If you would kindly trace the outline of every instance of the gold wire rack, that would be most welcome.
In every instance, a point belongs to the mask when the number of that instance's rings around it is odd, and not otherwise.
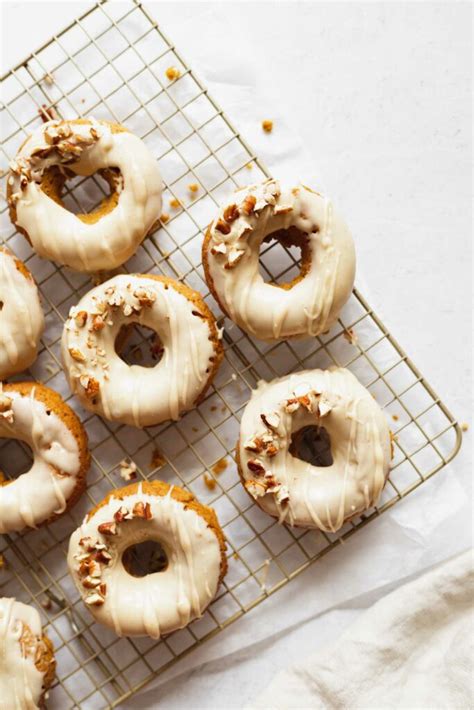
[[[59,349],[62,326],[70,307],[91,287],[91,279],[37,258],[23,237],[13,230],[4,198],[1,213],[1,240],[27,264],[39,284],[45,309],[47,326],[38,358],[27,375],[59,391],[80,416],[88,432],[93,459],[88,490],[75,508],[49,527],[3,537],[0,548],[8,565],[0,572],[0,593],[37,606],[56,651],[57,677],[47,706],[54,709],[115,707],[199,644],[232,623],[318,559],[417,488],[453,458],[461,445],[461,431],[454,418],[358,291],[354,292],[332,332],[310,341],[266,344],[250,338],[225,318],[225,360],[204,403],[177,422],[142,430],[111,424],[83,410],[70,395],[61,367]],[[25,136],[41,122],[40,113],[54,111],[61,117],[93,116],[120,122],[142,137],[156,157],[165,180],[164,207],[171,219],[150,235],[123,271],[168,274],[201,291],[216,314],[220,313],[205,284],[200,259],[201,235],[221,199],[237,186],[260,180],[269,174],[140,2],[132,1],[117,3],[98,3],[1,79],[3,97],[1,167],[3,174]],[[240,485],[233,456],[241,413],[256,382],[303,368],[326,367],[333,364],[349,367],[385,409],[395,436],[395,451],[391,473],[379,505],[345,525],[337,534],[299,530],[279,525],[251,502]],[[217,597],[201,619],[162,640],[117,638],[113,633],[92,621],[67,573],[65,557],[69,537],[90,507],[98,503],[111,487],[122,486],[118,463],[127,457],[136,463],[139,479],[159,478],[190,489],[201,501],[214,507],[228,539],[229,571]],[[297,253],[270,245],[261,253],[262,272],[275,282],[289,281],[298,270]],[[105,185],[97,178],[69,180],[64,200],[72,211],[92,209]],[[27,467],[31,452],[20,442],[0,441],[0,463],[7,476],[15,476]],[[136,332],[123,357],[147,357],[148,336]],[[170,83],[164,72],[171,65],[179,68],[180,78]],[[171,198],[179,200],[180,208],[166,210]],[[189,192],[189,183],[200,185],[197,193]]]

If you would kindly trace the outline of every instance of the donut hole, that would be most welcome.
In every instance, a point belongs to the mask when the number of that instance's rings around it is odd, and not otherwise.
[[[32,450],[28,444],[20,440],[10,439],[0,439],[0,485],[9,483],[29,471],[33,463],[33,454]]]
[[[330,437],[326,429],[321,426],[312,425],[304,427],[293,433],[289,449],[290,454],[303,461],[318,467],[325,467],[333,465],[333,460]]]
[[[283,229],[272,232],[266,236],[260,246],[259,261],[259,272],[265,282],[280,288],[290,288],[303,278],[310,268],[310,255],[308,241],[308,234],[291,225],[288,229]]]
[[[101,170],[89,177],[79,176],[66,168],[64,173],[54,166],[45,171],[41,184],[41,189],[52,199],[84,222],[93,223],[114,209],[118,203],[119,191],[122,181],[122,175],[119,169],[113,168]]]
[[[118,356],[128,365],[137,365],[142,367],[151,368],[157,365],[163,356],[164,348],[162,343],[157,333],[153,330],[145,326],[137,324],[131,324],[122,326],[115,340],[115,350]]]
[[[148,575],[165,571],[167,569],[169,562],[167,554],[162,544],[158,541],[148,540],[131,546],[125,550],[122,556],[122,563],[127,573],[134,577],[144,577]]]

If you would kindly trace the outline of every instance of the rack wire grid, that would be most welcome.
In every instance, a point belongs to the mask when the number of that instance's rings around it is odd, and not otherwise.
[[[39,285],[45,309],[47,326],[38,358],[27,375],[59,391],[81,418],[88,432],[92,456],[88,490],[76,507],[49,526],[19,534],[5,535],[1,545],[6,565],[0,573],[0,592],[38,607],[57,657],[57,677],[47,705],[53,709],[115,707],[185,654],[247,612],[341,542],[408,495],[451,460],[460,448],[461,431],[449,411],[356,289],[331,332],[313,340],[266,344],[246,336],[236,325],[224,318],[225,360],[204,402],[177,422],[141,430],[109,423],[83,410],[70,395],[60,364],[59,344],[63,323],[71,306],[92,286],[90,278],[37,258],[26,239],[13,230],[3,198],[1,232],[4,243],[28,265]],[[180,206],[145,241],[122,271],[168,274],[202,292],[215,314],[220,313],[204,282],[200,258],[202,235],[221,199],[236,187],[269,176],[266,170],[140,2],[98,3],[2,78],[2,169],[4,173],[25,136],[41,122],[40,113],[54,111],[62,118],[89,116],[117,121],[141,136],[157,159],[165,181],[164,210],[173,198]],[[349,367],[383,407],[396,437],[391,472],[379,505],[347,523],[336,535],[279,525],[252,503],[239,482],[234,457],[240,417],[255,383],[304,368],[326,367],[333,364]],[[120,638],[91,619],[68,574],[65,560],[69,537],[90,507],[98,503],[111,488],[123,485],[118,463],[127,457],[136,463],[139,480],[159,478],[184,487],[215,509],[228,541],[229,571],[217,597],[201,619],[161,640]],[[268,244],[261,254],[262,273],[275,282],[289,281],[298,271],[297,251]],[[68,181],[64,201],[75,212],[93,208],[105,184],[97,177]],[[8,477],[26,470],[32,454],[21,442],[1,440],[0,461]],[[122,357],[149,358],[147,334],[135,332]],[[180,79],[169,82],[164,71],[171,65],[179,69]],[[199,192],[189,192],[189,183],[197,183]]]

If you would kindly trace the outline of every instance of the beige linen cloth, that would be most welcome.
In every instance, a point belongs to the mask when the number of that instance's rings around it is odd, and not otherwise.
[[[449,560],[416,580],[406,584],[380,600],[357,619],[329,650],[316,654],[276,676],[263,694],[250,707],[277,710],[285,708],[338,710],[393,709],[413,710],[430,709],[462,710],[474,707],[473,680],[473,648],[474,628],[473,619],[474,574],[472,551],[468,550]]]

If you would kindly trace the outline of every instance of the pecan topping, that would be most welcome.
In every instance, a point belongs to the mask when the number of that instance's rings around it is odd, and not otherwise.
[[[12,402],[13,400],[9,397],[7,395],[3,394],[0,393],[0,412],[5,412],[11,409]]]
[[[245,214],[247,215],[251,215],[254,210],[257,201],[255,196],[253,195],[248,195],[245,199],[242,205],[242,209]]]
[[[103,596],[95,591],[90,594],[84,599],[85,603],[89,605],[98,606],[104,604],[104,600]]]
[[[80,328],[84,327],[86,323],[88,315],[86,311],[82,310],[83,311],[79,311],[74,317],[74,320],[77,326]]]
[[[247,463],[247,465],[248,469],[255,473],[259,474],[263,474],[265,473],[265,469],[261,461],[257,459],[250,459]]]
[[[277,431],[280,421],[280,415],[276,412],[271,412],[267,413],[263,413],[260,415],[262,420],[267,427],[274,431]]]
[[[226,222],[220,219],[219,218],[214,228],[223,234],[229,234],[231,230],[231,229],[230,225]]]
[[[94,578],[90,576],[86,576],[82,581],[82,586],[88,589],[93,589],[99,586],[101,583],[99,578]]]
[[[84,362],[86,361],[86,357],[79,349],[75,348],[69,348],[69,352],[72,358],[77,361],[80,362]]]
[[[287,487],[282,485],[279,488],[276,492],[275,495],[276,502],[281,504],[289,501],[289,492]]]
[[[231,204],[226,207],[223,214],[224,220],[229,223],[231,223],[236,220],[239,216],[239,212],[238,208],[236,204]]]
[[[106,522],[99,525],[98,528],[99,533],[103,534],[104,535],[109,536],[118,534],[117,527],[116,523],[112,521],[110,522]]]
[[[228,261],[225,268],[233,268],[241,259],[245,253],[245,251],[232,247],[229,254]]]
[[[115,512],[114,516],[114,520],[118,523],[120,523],[125,519],[131,519],[132,515],[131,517],[129,510],[123,506],[122,506]]]
[[[98,550],[95,556],[98,561],[101,562],[106,565],[109,563],[112,558],[112,556],[105,550]]]
[[[89,378],[87,385],[85,388],[85,393],[87,398],[92,400],[96,397],[99,392],[100,386],[99,382],[93,378]]]
[[[264,484],[260,482],[253,480],[245,481],[244,485],[246,489],[254,499],[264,496],[266,492],[266,488]]]
[[[144,503],[142,502],[137,502],[133,508],[132,513],[134,517],[142,518],[148,520],[152,518],[151,508],[149,502]]]
[[[261,438],[257,437],[247,440],[244,444],[244,449],[258,453],[264,450],[264,444]]]
[[[101,315],[96,315],[93,317],[92,324],[92,330],[95,331],[99,331],[103,329],[105,327],[106,323],[104,319]]]
[[[226,245],[222,242],[212,246],[210,251],[213,255],[220,254],[226,254],[227,249]]]

